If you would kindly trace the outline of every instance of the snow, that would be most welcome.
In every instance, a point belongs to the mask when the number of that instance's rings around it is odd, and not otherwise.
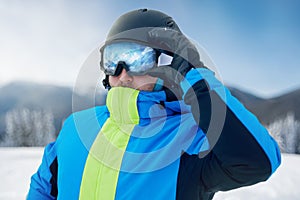
[[[0,158],[1,162],[0,169],[0,200],[10,200],[25,199],[27,192],[29,188],[31,174],[32,174],[37,170],[42,158],[43,152],[43,148],[0,148]]]
[[[280,167],[268,181],[251,186],[238,189],[226,192],[220,192],[215,195],[214,200],[256,200],[260,199],[269,200],[280,200],[284,199],[295,200],[299,200],[300,192],[299,188],[300,182],[300,172],[299,168],[300,164],[300,155],[286,154],[282,154],[282,163]],[[31,175],[36,171],[42,158],[43,148],[0,148],[0,158],[1,162],[0,169],[0,200],[11,200],[24,199],[26,198],[26,194],[29,188],[30,180]]]

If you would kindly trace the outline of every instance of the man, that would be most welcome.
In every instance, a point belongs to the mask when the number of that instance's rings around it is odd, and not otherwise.
[[[57,140],[46,147],[42,163],[37,172],[32,177],[28,199],[173,199],[212,199],[216,192],[229,190],[267,180],[280,164],[280,153],[276,143],[253,114],[246,110],[240,102],[232,96],[228,90],[201,61],[197,49],[184,35],[171,17],[159,11],[140,9],[123,14],[113,25],[101,50],[101,68],[106,75],[103,84],[109,90],[106,105],[75,113],[66,120]]]

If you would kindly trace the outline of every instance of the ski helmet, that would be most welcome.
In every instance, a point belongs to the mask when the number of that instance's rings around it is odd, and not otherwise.
[[[117,19],[112,26],[108,34],[107,39],[111,38],[112,37],[125,31],[131,30],[134,29],[150,27],[161,27],[170,28],[175,30],[181,32],[178,26],[174,20],[169,16],[159,11],[146,9],[139,9],[124,14]]]
[[[131,41],[144,44],[148,46],[153,46],[148,41],[148,32],[155,27],[167,28],[181,33],[180,29],[172,17],[162,12],[156,10],[144,9],[137,9],[139,10],[134,10],[124,14],[119,17],[113,24],[107,36],[104,46],[108,44],[113,43],[119,41]],[[102,81],[105,88],[110,88],[108,80],[108,76],[106,74],[106,78]]]

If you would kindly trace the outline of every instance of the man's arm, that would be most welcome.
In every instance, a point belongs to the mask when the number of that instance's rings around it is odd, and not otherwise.
[[[154,68],[148,71],[147,74],[174,83],[171,87],[175,92],[181,95],[181,92],[176,92],[179,84],[183,92],[183,98],[186,104],[191,105],[191,110],[194,118],[207,137],[211,148],[198,156],[202,158],[196,161],[201,171],[200,175],[202,184],[206,186],[207,191],[212,191],[227,190],[245,185],[249,185],[267,179],[277,168],[280,164],[280,152],[277,144],[253,114],[248,111],[237,99],[232,96],[227,88],[219,81],[215,77],[213,72],[206,68],[200,59],[200,56],[196,47],[188,38],[180,32],[164,28],[155,28],[149,32],[148,42],[152,43],[154,48],[164,50],[171,53],[173,58],[170,66],[162,66]]]
[[[199,155],[203,159],[199,159],[198,167],[199,171],[200,182],[205,186],[206,190],[212,192],[228,190],[266,180],[277,168],[280,164],[280,152],[277,144],[253,114],[246,109],[236,98],[232,96],[227,88],[219,81],[215,78],[214,73],[205,68],[197,68],[189,71],[186,75],[186,79],[181,83],[184,93],[184,99],[187,104],[191,105],[191,109],[194,117],[200,127],[206,134],[210,144],[210,150]]]
[[[55,143],[51,143],[46,146],[44,153],[41,165],[40,165],[38,170],[31,178],[30,189],[28,194],[27,197],[28,200],[51,200],[56,199],[57,193],[57,160],[56,156]]]

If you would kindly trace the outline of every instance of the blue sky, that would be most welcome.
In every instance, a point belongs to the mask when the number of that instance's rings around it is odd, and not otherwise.
[[[94,51],[104,40],[107,32],[114,21],[122,14],[128,11],[139,8],[150,8],[160,10],[172,16],[186,35],[193,39],[207,52],[214,63],[224,83],[264,97],[269,97],[290,91],[300,87],[300,11],[300,1],[294,0],[253,0],[249,1],[227,0],[166,0],[162,1],[156,0],[103,0],[99,1],[59,0],[46,1],[30,0],[14,0],[8,1],[0,0],[0,56],[0,85],[16,80],[25,80],[62,85],[73,86],[86,61]]]

